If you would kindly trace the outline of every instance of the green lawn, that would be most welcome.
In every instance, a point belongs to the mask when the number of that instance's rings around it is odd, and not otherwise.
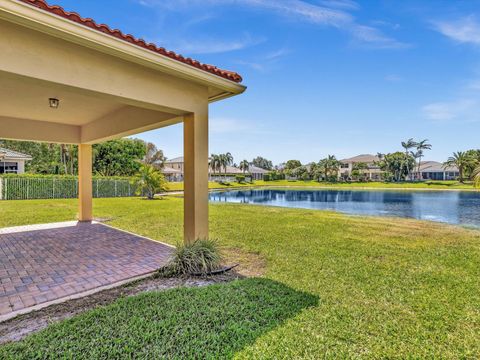
[[[379,182],[368,182],[334,183],[311,181],[296,181],[282,180],[270,181],[256,180],[253,184],[243,183],[242,184],[234,182],[226,185],[215,182],[209,182],[209,189],[223,189],[239,187],[265,187],[269,186],[280,187],[292,186],[299,187],[337,188],[355,188],[359,189],[364,188],[368,189],[372,188],[379,189],[411,189],[454,190],[476,190],[473,186],[472,182],[461,183],[457,181],[430,181],[414,183],[414,182],[401,183]],[[169,191],[179,191],[183,190],[183,182],[173,182],[169,184]]]
[[[266,358],[480,358],[480,231],[413,220],[349,216],[331,212],[229,204],[211,204],[211,233],[224,247],[257,254],[267,262],[264,279],[250,279],[206,288],[182,289],[127,298],[50,327],[18,343],[0,347],[0,358],[26,359],[65,356],[79,358],[116,358],[135,354],[139,357]],[[133,198],[95,200],[95,216],[111,219],[112,225],[174,244],[182,240],[182,198],[169,197],[164,200],[150,201]],[[0,227],[37,222],[71,220],[76,212],[76,202],[72,200],[0,202]]]

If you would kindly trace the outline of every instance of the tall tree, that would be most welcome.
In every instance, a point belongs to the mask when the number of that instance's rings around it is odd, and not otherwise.
[[[366,171],[368,168],[368,164],[364,162],[357,162],[359,163],[354,163],[352,166],[352,172],[351,174],[353,179],[357,178],[357,180],[364,181],[366,181]]]
[[[466,179],[471,177],[473,180],[474,175],[474,171],[476,167],[480,164],[480,150],[478,149],[470,149],[472,150],[468,150],[467,149],[466,154],[473,159],[472,163],[466,167],[464,175]]]
[[[218,170],[220,173],[222,165],[220,159],[220,155],[215,154],[211,154],[210,157],[210,168],[211,168],[214,175],[215,175]]]
[[[32,160],[27,162],[25,169],[27,173],[44,174],[55,174],[59,175],[68,174],[76,174],[77,152],[77,147],[73,145],[33,142],[26,141],[0,140],[0,146],[12,150],[24,153],[32,156]]]
[[[334,181],[338,180],[338,173],[340,166],[340,161],[338,161],[334,155],[328,155],[327,157],[319,161],[317,169],[318,169],[318,173],[324,175],[325,180]]]
[[[139,171],[142,161],[145,157],[146,153],[146,146],[144,141],[139,139],[132,139],[124,138],[101,143],[93,145],[93,152],[94,156],[93,169],[95,173],[104,176],[133,176]]]
[[[480,187],[480,163],[474,170],[472,176],[473,174],[473,178],[475,186],[476,187]]]
[[[224,167],[225,171],[225,175],[227,171],[227,166],[229,166],[233,164],[234,159],[231,153],[229,152],[228,152],[224,154],[226,163],[226,166]]]
[[[133,176],[139,169],[141,161],[151,162],[158,167],[163,164],[163,152],[159,150],[152,144],[146,144],[143,140],[137,139],[124,138],[124,139],[113,140],[93,145],[93,152],[94,156],[93,163],[93,172],[99,175],[110,176]],[[26,163],[26,172],[37,174],[68,174],[75,175],[77,172],[78,154],[78,150],[77,146],[66,144],[60,144],[4,140],[0,140],[0,146],[27,154],[32,156],[32,160]]]
[[[240,170],[242,170],[244,174],[249,170],[249,162],[246,160],[244,160],[240,162],[239,166]]]
[[[258,156],[251,161],[252,165],[263,169],[266,170],[272,170],[273,166],[272,161],[266,159],[260,156]]]
[[[410,165],[408,160],[409,156],[409,151],[417,146],[417,143],[412,139],[414,138],[411,138],[404,142],[401,142],[401,146],[404,148],[405,152],[405,164],[407,172],[407,179],[410,179],[410,174],[411,170]]]
[[[228,153],[218,155],[218,160],[220,164],[221,168],[225,169],[224,170],[225,178],[227,174],[227,167],[231,165],[233,162],[233,157],[230,152],[226,152]]]
[[[448,158],[448,160],[443,164],[444,168],[448,167],[455,166],[459,169],[459,180],[462,184],[464,181],[464,173],[466,168],[471,165],[474,161],[474,160],[469,154],[465,152],[460,151],[458,152],[454,152],[452,156]]]
[[[421,164],[420,160],[423,156],[423,151],[421,150],[418,150],[414,151],[410,151],[411,158],[412,157],[413,157],[415,161],[415,165],[417,168],[416,174],[414,176],[415,178],[416,176],[417,180],[420,180],[420,168]]]
[[[298,160],[288,160],[285,164],[284,170],[289,170],[291,171],[296,169],[302,166],[301,162]]]
[[[145,156],[143,160],[143,163],[148,165],[152,165],[155,169],[160,170],[164,168],[164,164],[166,159],[164,155],[162,150],[157,149],[156,145],[152,143],[149,142],[145,144],[146,150]]]
[[[384,171],[388,174],[390,174],[394,181],[397,182],[405,179],[408,175],[409,170],[415,165],[415,160],[410,154],[406,154],[402,152],[394,152],[396,153],[385,154],[382,159],[378,164],[383,172]]]
[[[431,150],[432,146],[432,145],[428,143],[428,139],[425,139],[416,143],[416,147],[418,158],[417,177],[419,179],[421,179],[420,169],[421,165],[421,160],[423,156],[425,150]]]

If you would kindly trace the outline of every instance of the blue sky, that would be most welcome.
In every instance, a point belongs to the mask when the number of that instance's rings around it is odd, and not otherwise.
[[[410,138],[430,140],[434,148],[426,155],[426,159],[443,161],[454,151],[480,147],[480,1],[404,0],[365,1],[335,0],[125,0],[107,1],[82,0],[57,0],[56,3],[81,14],[199,60],[239,72],[248,88],[244,95],[211,105],[210,153],[231,151],[237,162],[260,155],[279,163],[289,159],[298,159],[304,162],[317,161],[328,154],[334,154],[339,158],[365,153],[388,152],[399,150],[401,141]],[[170,158],[182,155],[182,125],[142,134],[138,137],[155,143]]]

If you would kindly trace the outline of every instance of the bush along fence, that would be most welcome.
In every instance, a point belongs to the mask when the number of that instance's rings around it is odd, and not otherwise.
[[[78,198],[78,178],[75,176],[29,176],[7,175],[5,176],[0,176],[0,200],[18,200],[41,199],[57,199]],[[136,195],[136,186],[132,184],[130,178],[110,177],[94,177],[92,182],[93,188],[93,197],[99,198],[114,197],[127,197]]]

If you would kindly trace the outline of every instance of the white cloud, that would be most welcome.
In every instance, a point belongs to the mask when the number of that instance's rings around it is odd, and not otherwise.
[[[257,56],[252,59],[246,60],[239,60],[235,61],[237,64],[246,66],[257,71],[265,72],[264,71],[273,69],[278,62],[281,58],[290,53],[290,50],[284,47],[274,51],[272,51],[263,55]]]
[[[438,102],[425,105],[422,109],[423,114],[429,119],[435,121],[449,121],[453,120],[468,121],[476,120],[480,115],[480,110],[478,101],[470,99],[460,99],[452,102]]]
[[[355,1],[349,0],[322,0],[318,2],[325,6],[331,7],[334,8],[350,10],[357,10],[361,7]]]
[[[404,79],[400,76],[396,74],[389,74],[385,76],[384,79],[389,82],[394,82],[394,83],[398,82],[402,82]]]
[[[194,6],[200,6],[204,8],[207,6],[215,6],[230,5],[262,8],[277,12],[283,15],[299,17],[312,22],[332,25],[336,26],[342,23],[351,21],[351,17],[347,12],[332,8],[315,5],[299,0],[209,0],[137,0],[141,5],[148,6],[159,6],[165,9],[172,10],[181,10],[190,9]]]
[[[403,48],[408,46],[408,45],[386,35],[380,30],[374,27],[360,24],[355,19],[347,10],[358,10],[358,4],[353,1],[347,0],[324,0],[319,3],[323,5],[318,5],[299,0],[137,0],[141,4],[148,6],[158,6],[165,10],[176,11],[195,11],[199,6],[203,11],[208,6],[221,6],[230,5],[251,8],[260,8],[297,21],[302,21],[324,26],[331,26],[350,33],[357,43],[362,43],[367,44],[371,47],[382,48]]]
[[[286,0],[282,1],[274,0],[243,0],[242,3],[252,6],[261,7],[274,11],[282,15],[290,16],[314,23],[319,24],[340,27],[353,21],[352,15],[344,11],[331,8],[314,5],[300,0]]]
[[[290,50],[284,47],[277,50],[271,52],[265,55],[265,59],[268,60],[275,60],[289,54],[290,52]]]
[[[265,69],[266,68],[265,63],[263,63],[252,61],[237,60],[236,63],[253,69],[254,70],[261,71],[262,73]]]
[[[471,16],[466,17],[451,21],[438,21],[434,22],[435,29],[447,37],[457,42],[462,43],[469,43],[477,45],[480,45],[480,23],[477,21],[475,16],[471,15]]]
[[[222,53],[240,50],[257,45],[265,41],[265,38],[254,38],[247,34],[242,37],[242,38],[234,40],[224,40],[212,38],[206,38],[204,37],[193,40],[185,40],[169,41],[169,47],[181,53],[194,54],[205,54]]]
[[[376,48],[395,49],[406,48],[411,46],[406,43],[400,42],[393,38],[389,37],[384,34],[378,29],[370,26],[362,25],[355,25],[350,28],[351,35],[358,41],[366,45],[372,46]]]

